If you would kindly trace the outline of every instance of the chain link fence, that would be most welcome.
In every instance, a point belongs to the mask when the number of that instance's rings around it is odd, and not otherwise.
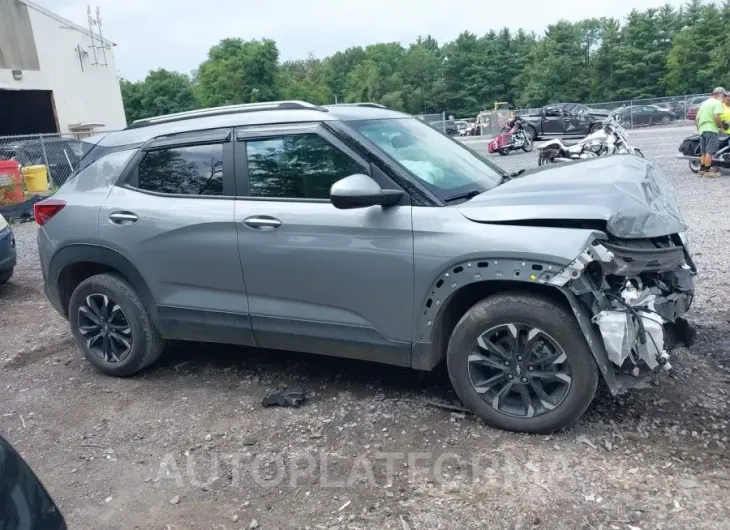
[[[416,118],[428,124],[432,127],[440,131],[448,134],[452,132],[452,129],[455,129],[455,125],[454,120],[448,120],[445,112],[440,113],[416,115]]]
[[[27,173],[31,167],[37,175],[45,172],[47,183],[47,191],[51,192],[61,186],[75,169],[84,153],[84,144],[78,136],[73,134],[37,134],[35,135],[11,136],[0,136],[0,160],[15,160],[20,166],[22,172]]]

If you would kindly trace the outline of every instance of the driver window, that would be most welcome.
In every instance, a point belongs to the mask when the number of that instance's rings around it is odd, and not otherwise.
[[[555,108],[556,107],[545,108],[545,115],[551,117],[557,117],[561,116],[561,109]]]
[[[317,134],[310,134],[291,135],[246,141],[250,190],[250,196],[257,197],[306,199],[329,199],[330,187],[338,180],[357,173],[368,173],[358,163]]]

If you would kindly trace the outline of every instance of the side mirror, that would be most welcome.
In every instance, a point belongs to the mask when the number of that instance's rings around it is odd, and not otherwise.
[[[7,441],[0,437],[0,520],[3,528],[16,528],[65,530],[67,527],[61,514],[50,496],[29,466]]]
[[[330,199],[333,205],[339,209],[352,209],[368,207],[377,205],[390,206],[397,204],[403,195],[403,192],[399,190],[383,190],[373,179],[366,175],[362,174],[355,174],[344,178],[334,183],[330,190]]]

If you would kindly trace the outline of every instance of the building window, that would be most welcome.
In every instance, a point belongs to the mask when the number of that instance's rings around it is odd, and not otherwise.
[[[178,147],[148,151],[140,163],[138,170],[138,188],[143,190],[160,193],[186,195],[223,195],[223,172],[222,168],[223,144],[210,144],[205,145]]]
[[[330,188],[334,182],[351,175],[364,172],[363,168],[344,153],[316,134],[303,134],[247,141],[248,168],[251,196],[258,197],[306,199],[328,199]]]

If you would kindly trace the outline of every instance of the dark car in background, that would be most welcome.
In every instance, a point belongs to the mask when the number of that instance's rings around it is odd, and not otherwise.
[[[450,136],[454,136],[457,135],[459,128],[457,122],[454,120],[447,120],[445,121],[428,122],[429,125],[438,130],[445,133]]]
[[[687,101],[683,100],[675,100],[655,104],[661,109],[669,111],[673,113],[677,119],[685,115],[687,106],[686,107]]]
[[[566,136],[583,137],[599,129],[604,121],[609,115],[608,111],[593,109],[578,103],[554,103],[541,108],[538,112],[521,114],[519,115],[525,122],[525,131],[533,140],[542,137]]]
[[[667,125],[675,121],[677,117],[674,112],[655,105],[634,105],[620,108],[613,111],[612,116],[616,118],[618,122],[625,126],[631,127],[657,125]]]
[[[57,186],[62,185],[77,166],[85,151],[84,142],[71,138],[45,138],[35,137],[30,139],[22,139],[12,143],[0,144],[0,160],[15,160],[23,166],[42,165],[48,165],[49,179]]]

